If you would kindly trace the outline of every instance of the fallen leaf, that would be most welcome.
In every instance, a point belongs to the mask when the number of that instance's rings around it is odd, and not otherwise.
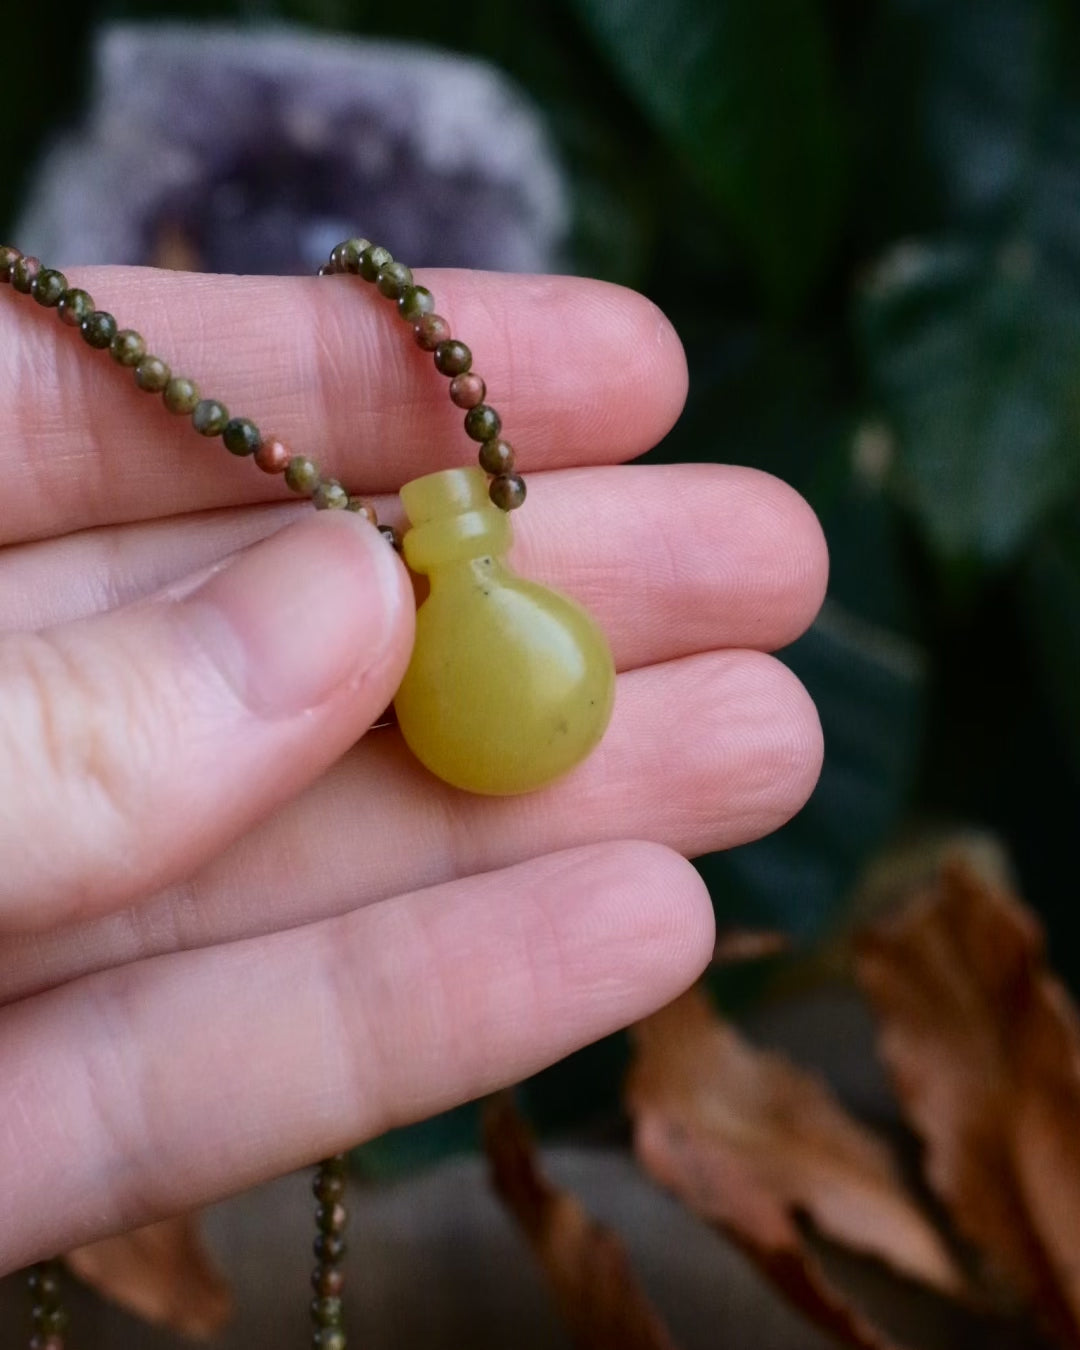
[[[790,938],[786,935],[775,931],[732,928],[719,933],[714,948],[712,962],[717,966],[746,963],[767,959],[787,952],[790,947]]]
[[[964,1280],[938,1234],[906,1192],[893,1156],[883,1142],[847,1115],[823,1084],[779,1056],[750,1047],[731,1026],[717,1019],[702,992],[695,989],[638,1026],[634,1033],[636,1052],[627,1085],[627,1104],[634,1123],[635,1149],[644,1168],[698,1214],[725,1230],[795,1304],[823,1327],[850,1344],[879,1350],[890,1342],[831,1287],[801,1233],[796,1217],[805,1215],[821,1235],[881,1260],[902,1274],[953,1295],[964,1292]]]
[[[863,933],[857,947],[857,974],[881,1021],[879,1043],[907,1115],[924,1141],[926,1179],[950,1210],[957,1227],[1039,1311],[1061,1344],[1080,1347],[1080,1024],[1064,988],[1045,968],[1043,934],[1037,920],[1013,895],[987,881],[960,860],[945,866],[938,882],[909,909]]]
[[[484,1137],[494,1188],[519,1225],[543,1268],[561,1315],[578,1350],[677,1350],[673,1339],[634,1276],[623,1245],[615,1233],[592,1219],[574,1196],[553,1186],[541,1173],[531,1134],[508,1093],[493,1097],[484,1111]]]
[[[67,1264],[74,1274],[105,1297],[150,1322],[162,1324],[191,1337],[203,1339],[211,1337],[226,1323],[232,1307],[228,1284],[214,1266],[202,1242],[197,1215],[183,1215],[79,1248],[66,1255]]]

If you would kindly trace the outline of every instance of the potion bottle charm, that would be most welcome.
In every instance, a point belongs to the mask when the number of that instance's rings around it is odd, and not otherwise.
[[[412,571],[427,576],[431,590],[418,609],[413,655],[395,699],[396,718],[409,748],[432,773],[456,787],[479,794],[506,795],[533,791],[561,776],[585,758],[600,740],[611,717],[615,685],[614,665],[604,634],[584,609],[568,597],[515,574],[504,560],[513,538],[509,517],[490,502],[486,475],[478,468],[437,472],[403,486],[400,495],[411,526],[403,539],[405,559]]]

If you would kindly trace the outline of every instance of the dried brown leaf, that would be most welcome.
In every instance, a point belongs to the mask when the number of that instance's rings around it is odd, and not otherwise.
[[[1043,935],[1037,920],[1014,896],[990,884],[960,860],[945,867],[937,884],[897,917],[873,927],[859,939],[856,972],[881,1021],[880,1046],[906,1112],[925,1142],[927,1178],[963,1232],[1042,1314],[1061,1343],[1080,1347],[1080,1082],[1080,1021],[1062,986],[1045,968]]]
[[[675,1342],[635,1278],[623,1246],[616,1234],[591,1218],[576,1197],[553,1186],[540,1171],[533,1140],[509,1093],[492,1098],[485,1112],[485,1143],[495,1190],[518,1223],[544,1270],[560,1313],[578,1350],[676,1350]]]
[[[789,1298],[820,1325],[852,1345],[878,1350],[889,1342],[831,1287],[800,1232],[795,1216],[806,1215],[822,1235],[883,1261],[895,1270],[949,1294],[961,1293],[964,1281],[938,1235],[907,1194],[891,1153],[878,1138],[847,1115],[822,1083],[778,1056],[752,1048],[715,1015],[701,991],[692,991],[636,1028],[636,1056],[627,1085],[627,1102],[634,1121],[636,1150],[644,1168],[692,1209],[730,1235]]]
[[[213,1336],[226,1323],[232,1307],[229,1287],[213,1264],[202,1242],[197,1215],[184,1215],[85,1246],[69,1253],[66,1259],[72,1272],[107,1298],[148,1321],[164,1325],[191,1337],[203,1339]]]
[[[777,931],[741,929],[734,928],[719,932],[713,954],[713,964],[719,966],[752,962],[767,959],[787,952],[791,946],[789,936]]]

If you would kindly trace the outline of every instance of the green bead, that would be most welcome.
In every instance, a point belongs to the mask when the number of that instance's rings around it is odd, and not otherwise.
[[[372,245],[362,252],[360,262],[360,275],[367,281],[375,281],[382,267],[393,261],[393,257],[388,250],[380,246]]]
[[[320,483],[320,475],[317,467],[313,461],[303,456],[295,456],[290,461],[285,471],[285,480],[287,484],[293,491],[303,494],[310,494],[314,492]]]
[[[225,426],[222,435],[225,446],[233,455],[242,456],[254,454],[263,440],[260,430],[251,420],[244,418],[231,418]]]
[[[64,324],[74,327],[80,327],[83,322],[95,309],[95,304],[92,297],[84,290],[79,288],[71,288],[65,292],[57,307],[58,316]]]
[[[163,392],[163,402],[168,411],[178,414],[191,414],[199,403],[200,397],[197,385],[187,377],[174,377],[169,380]]]
[[[513,473],[515,458],[512,446],[506,441],[497,437],[483,443],[478,457],[480,466],[486,473],[496,476]]]
[[[146,355],[135,368],[135,383],[139,389],[152,393],[160,393],[165,389],[171,377],[170,367],[159,357],[152,355]]]
[[[67,280],[63,273],[52,269],[41,269],[33,280],[31,286],[31,292],[36,302],[45,307],[56,307],[68,288]]]
[[[344,271],[351,274],[356,274],[360,273],[361,258],[366,249],[371,247],[371,241],[359,237],[355,237],[345,241],[340,246],[342,265]]]
[[[314,1179],[312,1189],[315,1196],[319,1201],[325,1204],[333,1204],[341,1201],[346,1193],[347,1179],[344,1175],[335,1172],[327,1173],[320,1169]],[[355,500],[362,505],[362,499],[356,498]],[[350,510],[352,502],[355,499],[350,499]]]
[[[526,495],[526,486],[524,480],[517,474],[504,474],[493,479],[489,488],[489,496],[494,505],[504,512],[518,509],[524,502]]]
[[[312,1300],[311,1307],[312,1320],[318,1327],[330,1327],[341,1326],[344,1308],[341,1297],[329,1296],[331,1297],[318,1297]]]
[[[398,300],[398,309],[402,318],[410,322],[415,322],[425,314],[433,312],[435,300],[431,291],[421,286],[412,285],[405,288]]]
[[[100,310],[94,310],[82,321],[81,328],[82,335],[87,344],[96,349],[104,349],[109,347],[117,331],[116,319],[110,313]]]
[[[338,1201],[320,1204],[317,1209],[315,1219],[317,1228],[322,1232],[344,1232],[348,1219],[348,1214],[343,1204]]]
[[[340,483],[332,478],[319,482],[312,495],[312,500],[315,507],[320,510],[333,509],[347,509],[349,502],[349,495]]]
[[[468,411],[464,419],[464,427],[467,435],[476,441],[485,442],[497,437],[501,430],[501,418],[494,408],[486,404],[480,404]]]
[[[20,251],[12,246],[0,246],[0,283],[10,283],[11,277],[11,269],[22,255]]]
[[[146,343],[144,339],[137,331],[128,329],[118,331],[110,343],[110,354],[120,365],[128,367],[138,366],[146,354]]]
[[[455,339],[450,339],[439,343],[434,352],[434,363],[441,374],[453,377],[469,372],[472,362],[472,353],[466,344]]]
[[[411,269],[400,262],[390,261],[380,268],[376,278],[376,286],[380,293],[387,298],[396,300],[400,298],[406,288],[413,284],[413,275]]]
[[[315,1333],[313,1339],[313,1350],[347,1350],[347,1341],[344,1331],[339,1328],[323,1327]]]
[[[40,260],[34,257],[22,255],[13,263],[11,270],[11,283],[14,289],[20,293],[29,294],[34,280],[42,268]]]
[[[68,1322],[67,1313],[63,1308],[41,1304],[36,1304],[32,1309],[31,1316],[34,1327],[40,1332],[46,1335],[60,1335],[67,1328]]]
[[[347,1250],[347,1246],[345,1240],[340,1234],[319,1232],[316,1237],[313,1246],[316,1259],[324,1264],[339,1264],[343,1260]]]
[[[203,399],[196,404],[192,414],[192,422],[196,431],[205,436],[210,437],[220,435],[228,422],[229,416],[227,408],[217,400]]]

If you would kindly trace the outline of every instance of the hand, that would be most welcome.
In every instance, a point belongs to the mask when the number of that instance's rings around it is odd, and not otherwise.
[[[514,519],[520,570],[578,596],[607,630],[620,672],[615,717],[601,748],[566,780],[528,798],[473,798],[444,787],[413,762],[393,728],[364,732],[390,702],[409,655],[414,603],[405,569],[369,524],[347,512],[320,513],[134,388],[131,377],[23,295],[0,298],[0,900],[0,1271],[208,1201],[522,1077],[671,1000],[704,968],[714,936],[708,895],[684,856],[739,844],[773,830],[802,805],[820,769],[820,731],[810,699],[770,651],[794,639],[814,617],[824,590],[827,557],[813,513],[788,487],[758,472],[724,466],[614,467],[654,444],[673,424],[685,395],[685,360],[670,326],[648,301],[600,282],[446,273],[423,278],[474,353],[528,477],[529,503]],[[409,477],[468,461],[469,448],[440,378],[388,305],[357,280],[200,278],[118,268],[70,275],[181,373],[366,494],[391,494]]]

